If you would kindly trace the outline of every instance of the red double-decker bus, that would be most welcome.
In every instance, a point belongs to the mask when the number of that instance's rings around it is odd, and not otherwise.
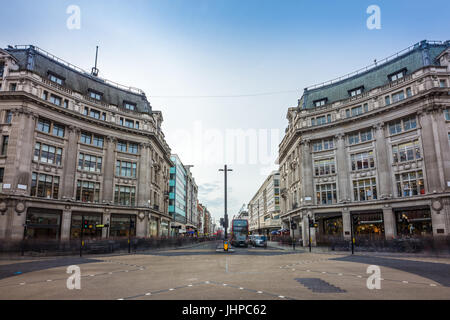
[[[231,243],[233,247],[241,246],[248,247],[248,239],[249,227],[248,220],[244,219],[234,219],[232,220],[231,237]]]

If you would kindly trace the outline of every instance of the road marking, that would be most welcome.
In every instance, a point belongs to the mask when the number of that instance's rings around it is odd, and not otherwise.
[[[258,294],[262,294],[264,292],[260,291],[257,291]]]
[[[341,276],[344,274],[340,273],[337,275]]]
[[[404,283],[408,283],[408,281],[401,281]]]
[[[241,287],[238,289],[243,290],[245,289]]]
[[[174,288],[170,288],[169,291],[171,291],[176,290]]]
[[[206,285],[207,284],[211,283],[209,281],[205,281]]]
[[[356,276],[359,278],[362,278],[362,276],[360,275]]]
[[[20,283],[20,285],[25,285],[24,281],[23,283]]]
[[[322,274],[326,274],[326,272],[322,272]]]
[[[118,298],[120,299],[116,299],[119,300],[125,300],[122,298]]]
[[[223,286],[227,286],[228,285],[224,283]]]
[[[279,295],[281,296],[277,296],[280,298],[284,298],[286,297]]]
[[[430,286],[434,286],[435,288],[436,284],[430,284]]]
[[[51,282],[53,280],[50,279],[48,280],[47,281],[47,282]]]
[[[92,274],[90,276],[92,277],[96,275]]]
[[[147,293],[144,295],[149,296],[151,295],[151,293]]]

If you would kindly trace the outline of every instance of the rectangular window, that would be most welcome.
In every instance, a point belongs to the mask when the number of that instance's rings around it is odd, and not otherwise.
[[[353,89],[349,91],[349,94],[351,97],[361,94],[363,90],[363,87],[358,88],[354,89]]]
[[[399,91],[399,92],[392,94],[392,102],[395,103],[404,99],[405,99],[404,93],[403,91]]]
[[[446,80],[442,79],[439,81],[439,85],[441,88],[445,88],[447,85],[446,84]]]
[[[421,195],[425,194],[424,182],[423,175],[423,171],[412,171],[414,172],[409,172],[398,174],[396,174],[397,193],[398,197],[409,197],[417,195]]]
[[[348,139],[348,141],[350,145],[357,144],[361,142],[365,142],[370,141],[373,139],[372,132],[370,129],[368,130],[362,131],[351,134],[349,134]]]
[[[137,120],[135,123],[135,129],[139,129],[139,123]]]
[[[100,111],[98,111],[94,109],[90,109],[90,111],[89,116],[96,119],[100,119]]]
[[[100,198],[100,183],[93,182],[87,181],[77,180],[77,184],[76,199],[77,201],[86,202],[98,203]]]
[[[50,102],[58,106],[62,105],[61,104],[61,97],[56,96],[52,94],[51,96],[50,94]]]
[[[125,126],[129,128],[134,128],[134,121],[127,119],[125,119]]]
[[[5,119],[5,123],[7,124],[11,123],[12,119],[12,115],[13,115],[12,111],[8,110],[6,112]]]
[[[4,174],[4,168],[0,168],[0,189],[1,187],[2,182],[3,184]]]
[[[129,143],[129,148],[128,152],[130,153],[137,154],[138,152],[138,144],[133,143]]]
[[[117,146],[117,150],[121,152],[127,152],[127,143],[122,141],[118,141]]]
[[[131,103],[127,102],[124,102],[124,107],[126,110],[135,111],[136,109],[136,104]]]
[[[402,124],[401,120],[399,120],[394,122],[393,122],[389,124],[389,131],[391,135],[399,133],[402,131]]]
[[[52,164],[61,165],[62,161],[62,148],[59,148],[37,142],[35,145],[34,154],[34,160],[39,162]]]
[[[363,113],[363,108],[362,106],[358,106],[356,107],[355,107],[351,109],[351,113],[352,117],[357,116]]]
[[[4,137],[3,135],[2,142],[1,155],[4,156],[6,156],[9,140],[9,136],[5,135]]]
[[[392,146],[393,161],[394,163],[410,161],[418,159],[421,159],[421,154],[419,142],[418,140],[415,140],[410,142]]]
[[[354,199],[356,201],[363,201],[376,200],[377,198],[377,194],[376,179],[374,178],[368,178],[370,179],[355,180],[353,181]]]
[[[352,154],[351,157],[352,171],[373,168],[375,167],[374,156],[373,151],[368,151],[370,152],[365,152],[356,154]]]
[[[90,133],[82,132],[80,136],[80,142],[86,144],[91,144],[92,142],[92,135]]]
[[[102,94],[98,92],[93,91],[89,91],[89,95],[91,99],[92,98],[99,101],[102,99]]]
[[[104,142],[104,141],[103,137],[95,135],[93,137],[93,145],[99,147],[103,148]]]
[[[78,169],[81,170],[93,172],[100,173],[102,169],[102,157],[87,154],[81,153],[79,155],[78,165]]]
[[[17,85],[16,83],[11,83],[10,86],[10,91],[16,91]]]
[[[446,121],[450,121],[450,109],[446,109],[445,111],[444,109],[444,113],[445,119]]]
[[[406,89],[406,94],[408,98],[412,96],[412,92],[410,87],[409,87],[407,88]]]
[[[62,125],[54,123],[53,126],[52,134],[59,137],[64,137],[64,135],[65,127]]]
[[[45,100],[49,99],[48,98],[48,92],[47,91],[43,91],[42,99]]]
[[[402,69],[402,70],[396,72],[392,74],[388,75],[389,81],[395,81],[401,79],[403,79],[404,75],[405,75],[407,70],[406,69]]]
[[[64,108],[68,108],[69,102],[66,98],[64,101]]]
[[[49,80],[56,83],[60,85],[62,85],[63,81],[63,79],[52,74],[49,74]]]
[[[319,176],[326,175],[335,174],[336,171],[335,162],[334,158],[328,158],[330,159],[316,160],[314,162],[314,168],[315,176]]]
[[[135,187],[123,186],[116,185],[115,188],[115,193],[114,200],[115,204],[117,204],[129,206],[134,206],[135,204],[135,196],[136,198],[135,190],[136,192]]]
[[[116,175],[119,176],[136,178],[136,174],[137,164],[135,163],[117,160],[116,163]]]
[[[325,98],[323,99],[317,100],[313,102],[315,106],[316,107],[320,107],[325,105],[327,101],[327,98]]]
[[[316,190],[316,197],[317,205],[326,205],[333,204],[337,203],[337,199],[336,184],[320,184],[322,185],[317,185],[315,186]]]
[[[102,121],[106,121],[106,114],[107,113],[103,112],[101,118]]]
[[[42,132],[47,133],[49,134],[50,132],[51,122],[47,120],[41,119],[38,120],[38,125],[37,129]]]
[[[389,96],[385,96],[385,104],[386,106],[390,105],[390,97]]]
[[[31,196],[52,199],[58,199],[59,189],[59,177],[40,173],[33,172],[32,175],[31,189],[30,187]]]

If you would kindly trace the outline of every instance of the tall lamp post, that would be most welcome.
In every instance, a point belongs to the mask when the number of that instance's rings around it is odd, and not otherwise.
[[[227,230],[228,226],[227,204],[227,172],[230,171],[234,171],[231,169],[227,169],[227,165],[224,165],[224,169],[219,169],[219,171],[223,171],[224,173],[224,230],[224,238],[226,242],[228,238]]]

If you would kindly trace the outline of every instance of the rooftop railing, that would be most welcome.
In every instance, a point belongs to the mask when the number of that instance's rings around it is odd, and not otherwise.
[[[435,45],[444,44],[444,41],[424,41],[417,43],[406,48],[380,61],[376,61],[372,64],[360,69],[342,76],[334,79],[307,87],[305,91],[311,90],[319,88],[339,82],[370,70],[397,58],[402,55],[403,55],[420,47],[420,45],[425,44]]]
[[[89,77],[92,77],[105,83],[116,88],[127,91],[137,94],[141,95],[145,95],[144,91],[140,89],[133,87],[122,85],[113,81],[101,78],[102,77],[95,77],[88,72],[79,67],[76,66],[38,47],[31,45],[15,45],[14,48],[20,50],[20,49],[24,50],[31,49],[37,52],[42,55],[47,57],[67,67],[85,75]]]

